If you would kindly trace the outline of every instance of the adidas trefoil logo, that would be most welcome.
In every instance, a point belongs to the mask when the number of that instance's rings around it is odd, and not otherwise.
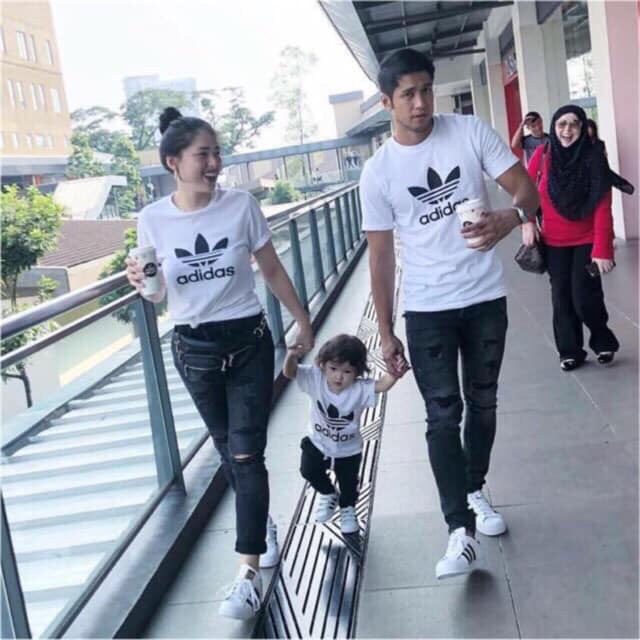
[[[206,239],[200,234],[198,234],[195,241],[194,250],[194,254],[191,254],[188,250],[177,248],[175,250],[176,257],[189,266],[198,267],[198,266],[205,267],[214,263],[221,257],[228,245],[228,238],[224,238],[218,242],[215,246],[210,249]]]
[[[177,258],[184,264],[194,269],[187,274],[182,274],[178,276],[176,280],[178,284],[183,285],[190,283],[195,283],[234,276],[235,271],[235,267],[231,266],[215,268],[212,266],[224,253],[228,245],[228,238],[224,238],[210,248],[205,237],[198,233],[195,242],[193,255],[188,250],[177,248],[174,250]]]
[[[446,177],[443,184],[441,177],[434,169],[428,167],[427,176],[427,184],[429,189],[415,186],[408,188],[410,194],[421,202],[432,204],[437,204],[451,197],[460,183],[460,169],[457,165]]]
[[[333,404],[329,404],[326,410],[318,400],[317,402],[318,408],[328,426],[338,431],[344,429],[347,425],[353,421],[354,415],[353,411],[344,416],[340,416],[338,409]]]

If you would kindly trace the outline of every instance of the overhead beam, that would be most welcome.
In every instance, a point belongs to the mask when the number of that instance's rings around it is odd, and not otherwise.
[[[463,30],[457,29],[444,32],[438,32],[436,37],[431,35],[423,38],[409,40],[406,46],[410,47],[414,47],[426,44],[432,44],[436,42],[436,40],[443,40],[449,38],[462,36],[475,33],[482,31],[482,26],[476,27],[468,27]],[[383,50],[376,50],[378,54],[384,55],[403,47],[401,46],[398,47],[390,47]]]
[[[487,50],[484,48],[474,48],[472,49],[463,49],[455,50],[457,49],[445,50],[436,50],[432,51],[429,55],[432,59],[438,59],[468,55],[479,53],[483,53]]]
[[[477,10],[478,11],[513,5],[513,0],[500,1],[473,2],[471,6],[466,6],[423,13],[403,18],[399,17],[362,23],[366,33],[369,35],[373,35],[399,28],[410,26],[415,24],[464,15]]]

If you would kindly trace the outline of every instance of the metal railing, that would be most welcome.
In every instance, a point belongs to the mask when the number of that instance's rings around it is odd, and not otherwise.
[[[181,460],[155,307],[134,291],[92,311],[44,336],[3,356],[0,361],[0,370],[4,370],[125,307],[132,310],[140,348],[135,357],[141,360],[147,399],[157,483],[156,491],[87,578],[79,594],[75,594],[37,636],[61,637],[115,565],[169,488],[178,487],[184,491],[183,468],[208,437],[206,430],[195,440]],[[348,277],[352,263],[359,255],[364,243],[357,186],[352,184],[286,210],[286,219],[280,219],[271,226],[274,245],[293,281],[302,303],[312,314],[319,313],[323,303],[332,304],[330,293],[341,277]],[[5,497],[0,494],[2,561],[1,608],[3,637],[31,637],[29,610],[21,585],[20,568],[12,542],[11,523],[5,508]],[[121,273],[9,317],[0,326],[3,341],[61,315],[73,311],[121,288],[126,284],[126,276]],[[9,462],[17,452],[27,452],[34,436],[46,432],[53,418],[64,414],[69,405],[67,401],[58,407],[55,403],[36,413],[33,422],[21,420],[19,429],[4,434],[2,444],[3,461]],[[256,279],[276,345],[282,347],[293,320],[263,283],[260,274],[256,271]],[[83,392],[83,396],[111,377],[106,373],[99,382],[93,381]]]

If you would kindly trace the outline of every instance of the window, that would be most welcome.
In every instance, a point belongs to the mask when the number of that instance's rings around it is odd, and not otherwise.
[[[0,26],[0,45],[2,53],[6,53],[6,47],[3,28],[4,27]]]
[[[12,132],[11,137],[12,139],[12,143],[14,148],[17,149],[19,145],[19,141],[17,132]]]
[[[9,78],[7,81],[9,99],[11,104],[12,108],[16,108],[15,96],[13,87],[13,83]]]
[[[37,86],[32,83],[30,85],[32,101],[33,105],[33,109],[37,111],[39,108],[38,100],[36,92],[36,87]]]
[[[35,143],[36,147],[40,148],[44,148],[45,146],[45,136],[42,134],[35,134]]]
[[[29,150],[31,150],[33,145],[32,141],[32,137],[31,134],[25,134],[25,139],[26,145]]]
[[[46,110],[47,108],[44,88],[42,84],[38,84],[37,87],[40,106],[42,110]]]
[[[55,148],[54,147],[54,140],[52,135],[49,135],[47,136],[48,146],[51,149]]]
[[[61,109],[60,96],[58,90],[55,88],[51,88],[52,108],[55,113],[60,113]]]
[[[0,132],[0,150],[3,150],[4,148],[4,134]]]
[[[17,31],[17,40],[19,53],[20,57],[24,59],[28,59],[26,34],[21,31]]]
[[[16,100],[17,104],[23,108],[27,108],[26,107],[22,83],[19,81],[15,81],[15,90]]]
[[[37,53],[36,48],[35,39],[33,35],[29,35],[28,44],[28,49],[29,59],[33,61],[37,62]]]
[[[69,140],[67,136],[64,136],[63,139],[64,148],[67,149],[69,148]]]
[[[48,39],[45,42],[45,48],[47,59],[47,61],[49,65],[53,65],[54,63],[53,55],[53,51],[51,43]]]

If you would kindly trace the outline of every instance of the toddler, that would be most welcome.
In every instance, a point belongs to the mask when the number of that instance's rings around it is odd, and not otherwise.
[[[322,346],[313,365],[298,365],[298,351],[294,348],[288,349],[282,372],[287,378],[296,380],[300,389],[311,397],[311,411],[308,435],[301,440],[301,474],[319,494],[316,516],[316,522],[326,522],[331,518],[338,504],[340,508],[340,524],[343,534],[357,533],[359,529],[355,508],[358,492],[358,473],[362,455],[363,443],[359,429],[360,417],[365,408],[376,406],[376,393],[388,391],[398,379],[387,373],[378,380],[363,379],[362,375],[369,372],[366,347],[356,336],[341,334],[331,339]],[[339,490],[333,485],[326,471],[330,468],[334,471]]]

